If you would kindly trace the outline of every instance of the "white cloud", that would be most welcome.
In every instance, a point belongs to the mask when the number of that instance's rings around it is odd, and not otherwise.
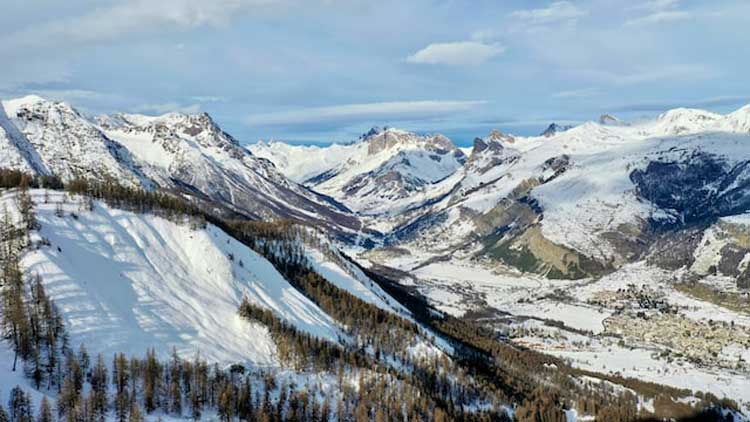
[[[200,113],[200,104],[196,104],[184,105],[173,102],[167,102],[169,103],[149,104],[144,104],[135,108],[135,111],[140,112],[162,114],[173,112],[179,112],[189,114]]]
[[[595,96],[599,94],[599,90],[592,88],[583,88],[585,89],[571,90],[558,92],[552,95],[553,98],[564,99],[572,99],[585,98]]]
[[[625,26],[636,26],[657,24],[682,20],[688,19],[692,16],[688,12],[676,10],[667,10],[665,11],[659,11],[654,13],[629,20],[625,22]]]
[[[360,120],[381,120],[385,119],[401,121],[444,116],[471,110],[485,103],[485,101],[402,101],[398,102],[388,102],[353,104],[310,108],[253,115],[245,119],[249,125],[266,126],[304,124],[332,122],[348,122]]]
[[[672,82],[679,81],[692,81],[703,80],[720,77],[722,73],[717,69],[709,65],[701,64],[675,64],[673,65],[662,65],[650,67],[639,66],[631,69],[612,71],[597,69],[575,69],[575,73],[591,80],[597,80],[615,85],[619,85],[623,86],[667,80]]]
[[[124,35],[146,29],[189,29],[204,26],[219,26],[227,24],[238,12],[254,7],[258,8],[280,3],[284,3],[291,0],[214,0],[210,1],[198,0],[123,0],[109,7],[96,8],[86,14],[70,18],[56,20],[0,37],[0,46],[4,45],[9,48],[44,46],[54,44],[91,42],[112,40]]]
[[[685,11],[678,9],[679,4],[679,0],[650,0],[631,7],[631,10],[642,10],[648,12],[646,15],[627,20],[624,24],[626,26],[639,26],[657,24],[688,19],[691,18],[691,14]]]
[[[483,29],[474,31],[471,35],[471,40],[479,42],[485,42],[495,40],[499,37],[498,31],[494,29]]]
[[[632,10],[641,10],[660,11],[674,8],[678,6],[679,0],[650,0],[635,5],[629,8]]]
[[[105,99],[111,97],[111,95],[89,90],[79,89],[33,89],[32,93],[48,99],[73,103],[80,101],[88,101]]]
[[[218,102],[225,102],[228,100],[226,97],[220,96],[191,96],[190,99],[199,103]]]
[[[547,8],[542,8],[526,10],[519,10],[511,13],[511,16],[527,23],[536,24],[548,24],[558,22],[575,20],[588,14],[588,12],[580,9],[568,1],[558,1],[551,3]]]
[[[504,52],[505,48],[495,44],[487,44],[476,41],[464,41],[460,42],[440,43],[431,44],[408,57],[407,61],[411,63],[427,64],[468,65],[479,65]]]

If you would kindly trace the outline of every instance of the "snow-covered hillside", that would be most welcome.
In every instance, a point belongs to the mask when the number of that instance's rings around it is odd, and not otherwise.
[[[0,117],[3,133],[0,142],[10,145],[0,153],[0,167],[17,169],[39,174],[53,174],[65,180],[81,177],[113,180],[124,185],[175,190],[221,206],[236,213],[260,219],[286,218],[322,225],[345,236],[361,230],[361,224],[341,205],[288,179],[266,160],[254,156],[227,134],[205,113],[192,115],[172,113],[161,116],[121,114],[91,118],[82,114],[68,103],[48,101],[36,95],[2,102],[9,118]]]
[[[7,101],[2,103],[10,119],[25,136],[33,147],[35,152],[49,172],[67,180],[77,177],[111,178],[124,185],[150,187],[150,182],[142,175],[126,149],[109,139],[81,114],[67,103],[47,101],[34,95]],[[3,167],[11,167],[4,163]]]
[[[59,306],[71,335],[71,344],[85,343],[90,350],[110,356],[117,351],[137,355],[152,347],[166,355],[174,346],[182,356],[189,357],[199,352],[208,360],[222,363],[245,362],[263,366],[275,364],[275,350],[266,328],[242,320],[236,313],[243,297],[274,312],[300,329],[335,342],[340,334],[333,320],[288,283],[267,260],[215,227],[196,228],[187,222],[180,224],[156,216],[117,210],[97,202],[93,211],[82,210],[77,199],[70,199],[63,205],[64,217],[57,216],[57,204],[65,200],[62,193],[51,192],[46,203],[42,191],[34,191],[33,196],[37,204],[37,217],[41,226],[38,236],[49,241],[49,245],[27,252],[22,263],[29,273],[41,275],[49,293]],[[10,194],[3,196],[3,206],[11,206]]]
[[[36,155],[33,147],[28,140],[9,119],[3,107],[0,107],[0,162],[8,167],[28,172],[40,174],[48,174],[48,170],[43,165],[40,158]]]
[[[456,172],[467,161],[464,153],[447,138],[441,135],[424,136],[392,128],[374,128],[357,142],[347,145],[333,145],[325,148],[310,146],[292,146],[277,142],[252,144],[248,147],[254,154],[271,160],[288,176],[318,191],[335,198],[351,209],[366,215],[392,215],[418,203],[423,192],[429,190],[431,186]]]
[[[552,269],[565,273],[574,266],[573,272],[601,271],[605,266],[618,266],[641,255],[649,241],[644,239],[651,225],[681,224],[744,212],[749,204],[746,163],[750,160],[750,132],[745,124],[750,115],[750,107],[745,107],[725,116],[697,110],[675,109],[652,120],[634,124],[606,125],[592,122],[547,136],[519,137],[495,132],[477,141],[465,165],[449,177],[430,186],[428,191],[421,193],[425,206],[412,209],[390,223],[395,227],[389,235],[389,245],[408,248],[413,253],[429,253],[423,259],[465,248],[478,236],[482,243],[469,247],[481,257],[494,256],[512,266],[517,266],[521,258],[515,251],[526,251],[542,263],[535,269],[544,272]]]

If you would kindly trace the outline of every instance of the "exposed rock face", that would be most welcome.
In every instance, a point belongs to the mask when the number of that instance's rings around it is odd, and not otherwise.
[[[551,137],[558,133],[566,131],[572,128],[574,126],[566,125],[559,125],[553,122],[541,133],[541,136],[547,137]]]
[[[638,196],[664,209],[672,211],[677,219],[672,221],[658,220],[655,224],[682,225],[713,220],[719,217],[741,213],[750,208],[750,162],[744,162],[731,166],[722,159],[707,153],[696,152],[683,162],[671,162],[651,161],[644,170],[634,170],[629,177],[635,185]]]
[[[511,136],[505,135],[498,131],[494,130],[485,138],[475,138],[472,150],[464,168],[466,173],[475,172],[483,174],[491,169],[503,164],[516,160],[519,156],[517,152],[511,148],[506,148],[505,143],[512,144],[515,139]]]
[[[480,153],[487,149],[490,146],[481,138],[478,137],[473,140],[472,154],[476,153]]]
[[[463,156],[462,152],[456,149],[455,145],[446,137],[440,134],[428,136],[419,136],[409,132],[393,129],[386,129],[382,130],[372,129],[362,140],[368,144],[368,155],[375,155],[400,145],[418,142],[422,148],[441,154],[445,154],[449,152],[458,151],[458,157]]]
[[[703,233],[703,227],[692,227],[692,228],[675,231],[666,232],[652,240],[647,252],[647,262],[662,268],[670,270],[675,270],[685,267],[689,267],[694,263],[695,259],[694,252],[700,243]]]
[[[515,138],[511,135],[507,135],[498,130],[492,130],[486,139],[490,142],[507,143],[511,144],[515,142]]]
[[[620,126],[625,125],[625,123],[616,117],[609,114],[602,114],[599,118],[598,120],[599,124],[604,125],[609,125]]]
[[[737,278],[737,287],[741,289],[750,289],[750,269],[745,269]]]

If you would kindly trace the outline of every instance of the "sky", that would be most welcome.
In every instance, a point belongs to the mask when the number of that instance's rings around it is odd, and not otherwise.
[[[425,133],[443,133],[463,145],[495,128],[522,136],[541,132],[549,123],[574,124],[609,113],[628,119],[645,118],[675,107],[696,107],[726,113],[749,102],[750,0],[600,0],[594,1],[396,0],[67,0],[0,0],[0,97],[5,99],[30,94],[68,102],[87,113],[133,112],[152,115],[175,111],[209,113],[223,129],[245,144],[264,139],[325,143],[350,141],[373,126],[393,126]]]

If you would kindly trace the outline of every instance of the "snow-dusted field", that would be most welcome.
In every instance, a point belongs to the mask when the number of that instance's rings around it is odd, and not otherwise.
[[[657,291],[664,293],[670,303],[678,307],[681,317],[705,324],[709,320],[731,322],[745,326],[750,323],[748,316],[725,308],[688,297],[672,288],[670,282],[675,273],[662,270],[640,263],[629,265],[614,273],[599,279],[570,280],[549,280],[533,275],[487,268],[476,262],[455,260],[430,264],[412,272],[415,278],[404,280],[415,286],[440,310],[459,316],[470,310],[493,309],[510,314],[510,318],[521,317],[534,317],[530,320],[522,318],[506,326],[505,330],[523,330],[521,336],[510,336],[519,344],[564,358],[575,366],[603,373],[612,373],[676,387],[711,392],[720,397],[728,397],[746,405],[750,404],[750,375],[746,372],[693,364],[684,360],[668,360],[658,354],[665,349],[664,345],[626,339],[622,344],[620,340],[605,333],[604,321],[616,313],[613,309],[586,303],[600,292],[615,292],[633,285],[640,286],[644,284]],[[730,345],[721,352],[731,357],[745,355],[747,351],[742,346]],[[543,320],[554,320],[581,332],[575,332],[546,324]]]

